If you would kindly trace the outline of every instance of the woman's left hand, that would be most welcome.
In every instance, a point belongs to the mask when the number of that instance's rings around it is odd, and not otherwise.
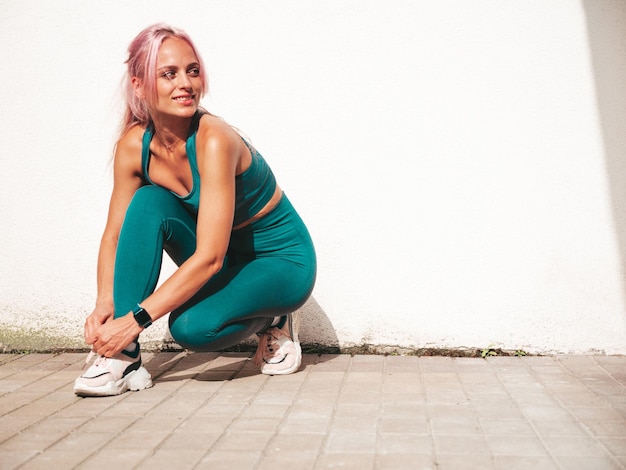
[[[111,320],[100,326],[95,334],[96,338],[93,344],[93,348],[97,354],[107,357],[112,357],[116,355],[137,338],[139,334],[143,329],[137,324],[131,312],[123,317]]]

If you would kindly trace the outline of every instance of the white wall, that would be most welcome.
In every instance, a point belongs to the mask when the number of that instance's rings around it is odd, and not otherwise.
[[[527,0],[305,1],[87,1],[1,0],[0,5],[0,63],[3,67],[0,137],[0,331],[24,332],[45,332],[52,338],[77,338],[94,301],[96,254],[112,184],[108,164],[119,112],[118,87],[128,42],[146,25],[162,20],[187,30],[198,44],[209,69],[211,94],[204,105],[244,131],[271,163],[280,182],[310,227],[319,255],[318,283],[306,311],[304,340],[344,346],[366,343],[407,347],[499,347],[537,352],[626,353],[624,254],[626,247],[626,218],[622,211],[625,105],[624,3],[609,1]],[[159,341],[166,333],[163,321],[146,338]]]

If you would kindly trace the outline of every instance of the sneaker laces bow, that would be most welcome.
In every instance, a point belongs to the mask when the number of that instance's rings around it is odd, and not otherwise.
[[[253,360],[255,365],[258,366],[262,365],[265,360],[265,357],[270,355],[274,353],[273,342],[277,340],[275,339],[271,333],[267,331],[259,334],[259,346],[257,349]]]

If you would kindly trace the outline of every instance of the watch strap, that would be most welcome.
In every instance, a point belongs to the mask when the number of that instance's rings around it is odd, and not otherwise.
[[[145,329],[149,327],[152,323],[152,319],[149,314],[144,308],[137,304],[132,311],[134,318],[138,325]]]

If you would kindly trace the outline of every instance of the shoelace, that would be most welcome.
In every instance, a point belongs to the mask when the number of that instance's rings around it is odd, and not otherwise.
[[[92,349],[89,353],[85,361],[85,366],[84,364],[83,369],[86,369],[93,357],[94,356],[98,354]]]
[[[104,356],[99,355],[93,350],[91,350],[88,355],[85,361],[85,363],[83,367],[83,371],[87,369],[88,368],[91,361],[94,356],[97,356],[93,364],[94,365],[102,365],[106,362],[107,358]]]
[[[260,366],[263,362],[266,355],[274,354],[274,343],[277,342],[277,338],[269,332],[265,332],[260,334],[259,339],[259,347],[258,347],[253,360],[255,365]]]

